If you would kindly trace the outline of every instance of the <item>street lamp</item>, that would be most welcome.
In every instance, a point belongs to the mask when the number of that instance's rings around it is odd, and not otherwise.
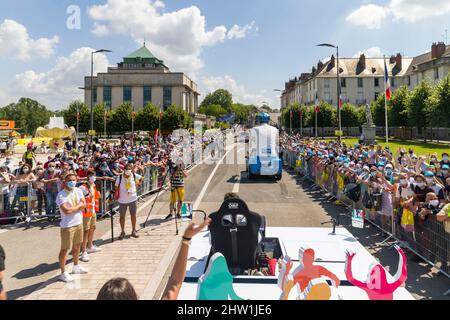
[[[105,49],[101,49],[96,51],[91,52],[91,69],[90,88],[91,92],[90,99],[90,113],[91,111],[90,120],[90,130],[93,130],[94,126],[93,111],[93,72],[94,64],[93,60],[94,54],[99,53],[109,53],[113,51]],[[91,138],[91,142],[93,139],[93,135]]]
[[[337,74],[337,102],[338,114],[339,130],[338,141],[341,142],[341,118],[340,99],[341,88],[340,83],[340,76],[339,57],[339,47],[331,44],[323,43],[316,46],[323,47],[327,47],[336,48],[336,56],[337,64],[336,62]]]
[[[79,124],[80,112],[78,104],[77,105],[76,120],[77,118],[76,127],[76,142],[78,146],[79,135],[78,137],[79,133]],[[78,87],[78,89],[82,90],[86,90],[86,88],[84,87]]]

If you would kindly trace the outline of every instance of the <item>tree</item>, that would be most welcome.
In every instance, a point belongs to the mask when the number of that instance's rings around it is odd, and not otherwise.
[[[79,132],[88,132],[90,125],[90,112],[87,106],[83,102],[79,101],[74,101],[69,105],[68,109],[64,110],[60,112],[63,117],[65,122],[69,127],[74,127],[76,130],[77,118],[77,109],[80,113],[79,125],[78,123],[79,128]]]
[[[373,120],[375,125],[381,127],[385,127],[385,98],[385,94],[380,94],[376,100],[372,102],[371,107],[372,114],[373,116]],[[389,111],[389,106],[388,109]]]
[[[146,104],[144,108],[139,111],[138,112],[136,116],[135,125],[136,130],[143,131],[151,131],[156,130],[159,126],[159,111],[157,107],[150,103]]]
[[[224,109],[221,105],[217,104],[212,104],[205,106],[206,105],[201,106],[199,110],[200,113],[209,116],[213,116],[217,118],[218,118],[227,114],[227,110]]]
[[[34,100],[27,98],[20,98],[19,102],[10,104],[3,108],[2,114],[4,118],[16,122],[16,127],[20,128],[22,132],[23,132],[29,135],[34,135],[38,127],[42,127],[48,124],[50,117],[54,115],[54,113],[38,102]]]
[[[341,125],[344,129],[344,127],[350,128],[348,127],[354,127],[358,125],[359,125],[359,121],[357,109],[354,105],[348,103],[344,103],[341,112]]]
[[[224,89],[219,89],[212,93],[209,93],[202,102],[200,106],[200,108],[204,107],[205,108],[210,105],[219,105],[223,108],[229,113],[232,112],[232,105],[233,103],[232,94],[228,91]]]
[[[240,124],[243,124],[248,122],[248,120],[250,113],[255,107],[256,106],[250,105],[246,105],[238,103],[236,103],[232,105],[232,111],[235,115],[236,122]]]
[[[188,113],[178,106],[172,105],[165,111],[163,116],[162,123],[162,128],[167,131],[172,131],[183,128],[187,128],[191,125],[192,121]]]
[[[428,106],[427,110],[429,122],[428,123],[429,126],[438,128],[443,127],[450,128],[450,75],[448,75],[443,79],[442,79],[434,89],[432,93],[429,97],[427,101]]]
[[[429,125],[439,127],[450,127],[450,75],[448,75],[439,82],[428,99],[427,106],[428,104],[428,111]]]
[[[409,95],[409,91],[406,86],[402,86],[393,92],[392,99],[388,102],[388,106],[389,126],[396,127],[404,127],[408,125],[408,119],[407,102]]]
[[[122,133],[131,131],[131,119],[132,107],[131,103],[128,102],[121,105],[114,110],[111,117],[110,128],[111,132],[120,132]]]
[[[409,126],[418,128],[421,134],[425,128],[426,129],[429,122],[428,119],[427,104],[428,100],[432,93],[432,87],[428,80],[423,80],[410,94],[407,103],[408,122]],[[426,141],[426,135],[424,135],[425,139]]]

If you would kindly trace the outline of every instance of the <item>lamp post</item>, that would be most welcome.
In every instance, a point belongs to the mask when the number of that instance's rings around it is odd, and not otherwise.
[[[77,104],[76,117],[76,142],[78,146],[79,136],[79,127],[80,111],[79,107]],[[78,87],[78,89],[83,90],[83,91],[86,90],[86,87]]]
[[[281,94],[281,96],[283,96],[284,90],[279,89],[275,89],[272,91],[276,92],[280,92]],[[291,120],[291,127],[290,129],[292,134],[292,118]],[[282,105],[280,105],[280,110],[282,107]],[[280,125],[281,127],[282,125],[282,120]]]
[[[336,62],[337,76],[337,102],[338,114],[339,130],[338,141],[341,142],[341,119],[340,98],[341,88],[340,81],[340,77],[339,56],[339,47],[331,44],[324,43],[322,44],[316,45],[322,47],[327,47],[336,48],[336,56],[337,64]]]
[[[93,107],[93,76],[94,62],[93,60],[94,54],[101,53],[109,53],[113,51],[105,49],[101,49],[96,51],[91,52],[91,68],[90,87],[90,130],[93,130],[94,126]],[[93,139],[93,135],[91,138],[91,142]]]

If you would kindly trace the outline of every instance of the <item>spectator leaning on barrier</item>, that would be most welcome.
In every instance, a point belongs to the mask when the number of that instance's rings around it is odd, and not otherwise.
[[[11,181],[15,178],[12,174],[9,173],[6,166],[2,166],[4,167],[0,167],[0,186],[3,198],[3,210],[8,214],[9,214],[10,208],[10,185]]]
[[[64,179],[64,189],[57,194],[56,203],[59,207],[61,215],[61,249],[59,255],[59,262],[61,270],[60,280],[64,282],[71,282],[75,279],[66,271],[66,260],[68,251],[72,248],[72,253],[74,264],[72,271],[72,274],[84,274],[89,271],[79,265],[79,259],[80,249],[83,239],[83,217],[82,212],[86,207],[86,202],[82,190],[76,187],[77,180],[75,174],[67,174]]]
[[[42,178],[39,180],[44,183],[44,187],[46,199],[47,206],[46,207],[46,215],[51,219],[57,215],[56,208],[57,210],[56,199],[59,191],[58,187],[58,183],[60,179],[60,171],[56,169],[56,162],[50,162],[47,169],[44,173]]]
[[[82,191],[86,201],[86,207],[83,211],[83,241],[81,251],[81,255],[80,260],[84,262],[90,262],[89,254],[97,252],[101,250],[101,249],[94,245],[93,242],[94,234],[96,227],[97,214],[100,210],[100,193],[97,189],[95,184],[96,180],[95,171],[90,169],[87,174],[87,182],[83,184],[80,188]]]
[[[121,229],[121,233],[118,240],[122,240],[126,237],[125,228],[125,219],[127,210],[129,209],[131,217],[132,229],[131,237],[135,238],[139,237],[137,233],[136,227],[137,203],[137,188],[142,184],[143,180],[142,176],[134,173],[134,168],[132,163],[126,163],[124,174],[116,178],[115,184],[116,190],[119,194],[118,200],[119,204],[120,222]]]

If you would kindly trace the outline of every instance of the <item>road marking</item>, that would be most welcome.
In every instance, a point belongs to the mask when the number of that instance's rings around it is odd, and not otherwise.
[[[237,181],[234,185],[233,190],[232,192],[237,194],[239,193],[240,181],[241,178],[239,177],[238,176]]]
[[[234,150],[234,144],[233,147],[228,150],[222,158],[217,164],[208,179],[205,183],[195,202],[194,203],[193,207],[195,210],[198,209],[199,206],[202,201],[208,187],[212,180],[220,165],[229,153]]]

